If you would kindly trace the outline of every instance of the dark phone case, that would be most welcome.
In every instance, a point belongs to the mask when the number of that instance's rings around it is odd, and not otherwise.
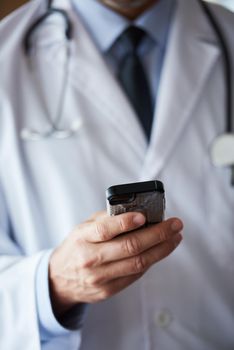
[[[153,181],[141,182],[135,183],[125,184],[113,186],[107,189],[106,193],[107,201],[107,210],[110,215],[116,215],[127,212],[131,211],[135,211],[142,212],[146,217],[147,223],[157,223],[162,221],[164,217],[165,203],[164,187],[161,181]]]

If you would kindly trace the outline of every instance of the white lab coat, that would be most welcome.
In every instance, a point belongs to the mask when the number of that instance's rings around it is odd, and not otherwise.
[[[44,1],[35,0],[17,11],[0,23],[0,59],[1,73],[0,104],[0,350],[74,349],[91,350],[150,350],[229,350],[234,349],[234,188],[230,186],[230,170],[213,168],[209,155],[209,148],[215,137],[225,130],[224,102],[225,92],[221,54],[214,34],[196,0],[179,0],[171,32],[162,75],[151,143],[148,147],[139,123],[127,100],[68,2],[61,0],[57,4],[67,10],[74,26],[74,36],[69,72],[69,84],[61,126],[67,127],[75,118],[83,123],[76,137],[62,140],[48,139],[37,141],[25,141],[20,138],[20,130],[25,126],[41,130],[47,126],[45,115],[48,111],[53,114],[57,106],[64,61],[64,35],[62,18],[54,16],[35,35],[36,55],[33,62],[34,76],[30,71],[22,50],[22,38],[29,25],[44,9]],[[62,337],[56,337],[46,344],[40,344],[35,296],[35,276],[38,264],[45,251],[58,245],[76,225],[97,210],[105,208],[105,188],[114,184],[147,179],[161,179],[165,184],[167,204],[167,216],[180,216],[185,224],[183,243],[172,255],[152,268],[142,279],[110,300],[90,306],[82,330]],[[234,63],[234,47],[233,42],[234,16],[226,11],[212,6],[225,33]],[[38,72],[47,99],[44,105],[39,98],[35,76]]]

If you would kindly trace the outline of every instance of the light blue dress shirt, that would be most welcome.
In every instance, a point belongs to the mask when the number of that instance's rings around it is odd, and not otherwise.
[[[78,14],[97,47],[102,54],[112,74],[116,74],[123,50],[121,46],[113,45],[120,34],[130,25],[135,25],[145,30],[148,34],[139,49],[139,55],[141,56],[145,71],[149,81],[152,96],[156,106],[156,101],[158,89],[170,26],[175,5],[175,0],[161,0],[132,22],[114,12],[96,0],[73,0],[74,9]],[[67,334],[69,330],[61,326],[54,317],[50,301],[48,277],[48,265],[51,251],[48,251],[41,260],[37,270],[36,281],[36,295],[40,336],[42,342],[46,342],[52,337]],[[84,313],[84,304],[73,310],[73,315],[67,315],[67,319],[64,324],[69,325],[72,329],[81,327]]]
[[[139,52],[151,89],[152,98],[155,102],[157,94],[163,62],[172,15],[176,1],[174,0],[161,0],[155,5],[151,7],[134,21],[131,21],[106,7],[96,0],[73,0],[74,6],[84,24],[94,41],[98,50],[102,53],[105,60],[113,74],[116,75],[117,69],[125,50],[122,45],[113,45],[122,32],[130,25],[134,25],[143,29],[148,34],[142,42],[139,48]]]

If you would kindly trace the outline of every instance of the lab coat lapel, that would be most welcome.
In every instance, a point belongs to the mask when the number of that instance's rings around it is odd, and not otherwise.
[[[157,176],[165,165],[178,140],[182,137],[182,133],[186,125],[191,119],[193,115],[193,110],[205,88],[205,84],[220,53],[215,36],[208,22],[197,1],[179,0],[173,22],[163,69],[158,97],[157,108],[155,115],[150,147],[146,159],[142,174],[142,178],[151,178]]]
[[[75,25],[75,38],[77,38],[72,58],[70,76],[75,86],[82,94],[86,98],[90,100],[90,104],[94,106],[94,115],[103,116],[107,121],[112,123],[114,128],[121,134],[121,138],[120,142],[124,141],[138,153],[141,158],[146,154],[147,144],[145,136],[137,117],[124,93],[113,75],[108,68],[102,56],[97,49],[82,24],[77,18],[75,13],[71,12],[72,21]]]

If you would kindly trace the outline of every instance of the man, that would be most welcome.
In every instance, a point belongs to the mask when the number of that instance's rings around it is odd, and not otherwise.
[[[213,349],[232,349],[234,344],[233,329],[234,288],[233,283],[233,191],[229,183],[229,169],[215,169],[210,163],[208,151],[212,140],[225,129],[224,106],[225,90],[223,78],[222,57],[216,36],[198,1],[173,0],[102,0],[78,0],[71,3],[62,0],[52,6],[66,10],[73,25],[73,35],[68,63],[64,43],[64,22],[62,17],[55,14],[39,27],[30,39],[30,60],[23,54],[22,41],[31,23],[45,12],[45,3],[40,1],[31,2],[1,23],[1,62],[4,69],[1,89],[0,140],[0,213],[1,221],[0,300],[1,304],[0,327],[0,347],[4,349],[118,349]],[[145,218],[141,213],[130,213],[110,218],[104,211],[92,214],[105,207],[105,189],[111,185],[155,178],[161,179],[165,183],[168,221],[144,228]],[[48,122],[60,115],[59,128],[64,130],[77,118],[81,126],[73,137],[61,140],[48,136]],[[232,42],[234,18],[228,11],[212,6],[212,10],[222,26],[228,43]],[[181,240],[182,221],[174,216],[181,217],[185,226],[184,243],[171,256],[158,263],[177,247]],[[32,130],[42,137],[35,141],[25,137],[25,130]],[[58,103],[64,96],[64,104],[58,112]],[[69,81],[61,87],[65,75]]]

